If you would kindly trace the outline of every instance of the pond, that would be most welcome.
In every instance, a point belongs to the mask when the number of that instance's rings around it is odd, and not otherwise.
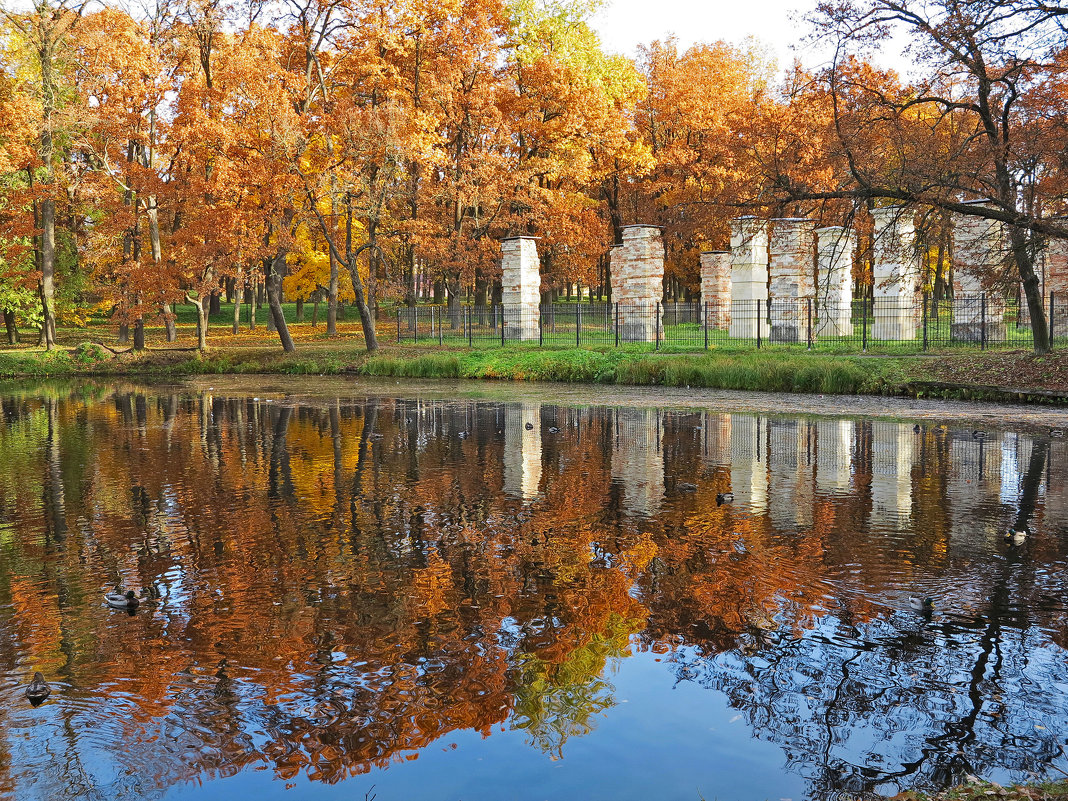
[[[847,799],[945,787],[973,775],[1002,782],[1057,777],[1068,765],[1068,448],[1059,413],[979,423],[946,405],[907,417],[790,414],[741,399],[673,408],[663,394],[625,405],[570,401],[510,387],[487,398],[338,381],[313,394],[241,386],[86,384],[0,387],[0,798],[274,798],[497,801],[501,799]],[[36,707],[24,695],[35,670],[43,673],[52,694]],[[132,590],[141,601],[133,613],[107,607],[104,595]]]

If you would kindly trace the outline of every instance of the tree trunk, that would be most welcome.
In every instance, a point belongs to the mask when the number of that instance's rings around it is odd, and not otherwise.
[[[55,348],[55,302],[54,297],[55,245],[55,210],[54,201],[50,198],[46,198],[41,201],[42,242],[41,257],[41,294],[43,318],[42,329],[45,348],[50,351]]]
[[[1008,226],[1010,244],[1020,275],[1029,310],[1033,339],[1033,349],[1038,356],[1050,353],[1049,331],[1039,278],[1035,272],[1028,244],[1028,238],[1023,230],[1015,226]]]
[[[145,339],[144,322],[142,317],[138,317],[135,322],[134,327],[134,335],[133,348],[135,352],[142,352],[145,348]]]
[[[219,314],[221,310],[220,292],[215,291],[210,295],[209,308],[209,314]]]
[[[128,344],[129,340],[129,325],[126,323],[121,323],[118,328],[117,343],[123,345]]]
[[[295,302],[295,321],[299,323],[304,323],[304,302],[303,298],[298,297]]]
[[[364,295],[363,285],[358,272],[357,255],[351,253],[347,267],[353,286],[355,297],[355,301],[359,314],[367,351],[372,352],[378,350],[378,345],[373,320]]]
[[[9,310],[5,310],[3,314],[7,334],[8,344],[13,346],[17,344],[19,339],[17,329],[15,313]]]
[[[258,282],[253,280],[248,291],[249,317],[248,326],[249,330],[255,330],[257,322],[257,298],[258,294],[257,287]]]
[[[238,334],[240,326],[240,314],[243,297],[243,279],[242,272],[240,269],[234,281],[233,290],[233,305],[232,334]]]
[[[283,350],[288,353],[295,352],[295,346],[284,317],[282,302],[282,286],[287,250],[280,247],[271,261],[266,265],[269,271],[267,278],[267,295],[271,316],[274,326],[278,333]]]
[[[318,318],[319,312],[319,306],[320,302],[317,296],[314,301],[312,318],[311,325],[313,328],[317,327]]]
[[[198,350],[205,353],[208,350],[207,339],[210,303],[206,297],[201,297],[193,302],[197,312],[197,328]]]

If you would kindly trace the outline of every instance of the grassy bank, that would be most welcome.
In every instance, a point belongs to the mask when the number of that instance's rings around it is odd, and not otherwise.
[[[707,388],[827,394],[866,394],[989,400],[1033,400],[1058,403],[1068,400],[1068,352],[1037,358],[1026,352],[997,352],[916,356],[831,355],[784,348],[742,352],[668,353],[637,349],[541,349],[519,346],[478,349],[433,349],[388,345],[369,358],[358,340],[317,338],[301,342],[295,354],[283,354],[275,344],[217,346],[205,355],[190,349],[153,349],[140,354],[115,351],[87,342],[50,353],[37,349],[0,350],[0,377],[106,375],[174,376],[223,373],[314,374],[351,374],[405,378],[459,378]]]

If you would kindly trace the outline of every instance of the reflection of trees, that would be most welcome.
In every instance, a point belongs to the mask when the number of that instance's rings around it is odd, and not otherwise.
[[[653,417],[664,498],[655,517],[629,514],[621,481],[613,482],[615,411],[541,408],[541,424],[561,427],[561,435],[542,438],[540,496],[530,504],[503,495],[503,418],[498,404],[384,400],[307,405],[147,392],[130,386],[101,403],[75,395],[1,398],[0,448],[13,467],[0,473],[0,669],[30,662],[72,686],[53,700],[63,711],[33,754],[0,735],[0,793],[10,783],[11,748],[57,797],[93,782],[120,793],[127,770],[152,788],[264,765],[285,779],[301,773],[330,783],[412,753],[456,729],[524,728],[533,745],[557,756],[614,704],[605,667],[635,646],[672,654],[666,663],[680,677],[720,690],[746,715],[756,735],[782,744],[789,766],[810,778],[813,796],[837,789],[869,790],[896,776],[902,785],[943,783],[965,771],[1040,769],[1049,758],[1055,724],[1036,731],[1027,707],[1049,703],[1049,688],[1066,679],[1046,633],[1062,625],[1064,580],[1039,565],[1064,558],[1062,541],[993,550],[980,543],[959,554],[949,547],[953,528],[950,450],[935,433],[923,434],[911,472],[914,528],[893,538],[870,530],[871,430],[858,424],[848,491],[821,495],[811,478],[816,426],[759,426],[758,470],[781,440],[797,448],[774,466],[798,465],[791,496],[808,507],[781,527],[766,512],[715,503],[715,493],[731,490],[730,466],[703,453],[693,414]],[[1036,441],[1021,481],[1019,517],[1042,519],[1046,448]],[[895,607],[909,581],[944,581],[941,607],[930,622]],[[99,593],[117,583],[145,592],[154,602],[134,618],[100,614]],[[91,774],[101,752],[109,753],[108,776]],[[699,483],[696,493],[676,493],[680,480]],[[0,725],[19,712],[0,709]]]

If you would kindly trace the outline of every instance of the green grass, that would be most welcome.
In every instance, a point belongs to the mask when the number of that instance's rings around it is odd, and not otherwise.
[[[368,359],[359,372],[375,376],[524,380],[632,385],[644,385],[844,394],[881,393],[893,384],[902,366],[894,359],[877,360],[770,351],[741,354],[686,354],[648,353],[611,349],[534,350],[507,347],[456,353],[431,353],[405,357],[381,355]]]

